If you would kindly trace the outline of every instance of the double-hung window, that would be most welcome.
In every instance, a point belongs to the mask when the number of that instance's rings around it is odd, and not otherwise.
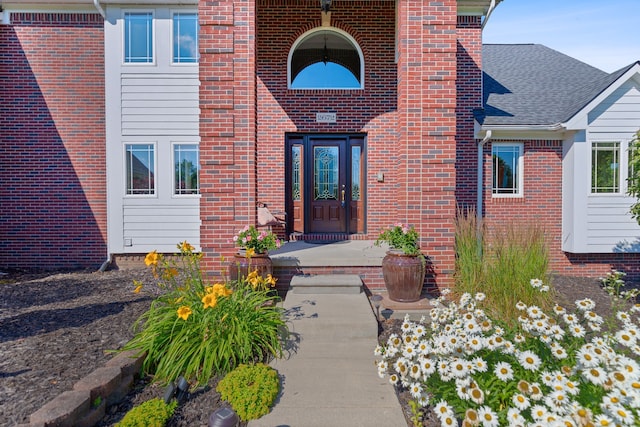
[[[621,172],[620,163],[620,157],[621,151],[620,142],[616,141],[609,141],[605,142],[593,142],[591,146],[591,193],[620,193],[620,176]]]
[[[173,148],[174,168],[174,195],[194,195],[199,194],[199,174],[200,170],[199,161],[199,148],[197,144],[174,144]]]
[[[198,17],[197,13],[183,12],[174,12],[172,20],[173,54],[172,58],[173,63],[194,63],[198,62]]]
[[[155,144],[125,144],[126,170],[126,195],[155,195]]]
[[[124,63],[153,63],[153,12],[124,12]]]
[[[523,144],[519,143],[492,143],[492,192],[494,196],[522,196],[523,192]]]

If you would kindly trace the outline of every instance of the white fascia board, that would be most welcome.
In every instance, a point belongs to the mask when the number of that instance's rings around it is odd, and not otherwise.
[[[485,16],[489,9],[491,4],[491,0],[457,0],[457,14],[460,16]],[[502,0],[496,0],[496,5]]]
[[[564,140],[567,136],[567,129],[561,126],[557,125],[548,126],[544,125],[531,125],[529,126],[477,126],[475,134],[477,139],[483,139],[486,135],[488,131],[492,131],[492,139],[528,140]]]
[[[76,8],[85,6],[95,9],[93,0],[61,0],[57,1],[45,0],[0,0],[0,6],[5,9],[16,10],[24,10],[36,7],[39,9],[43,8],[55,10],[64,9],[75,7]],[[198,0],[99,0],[100,5],[121,5],[125,6],[136,5],[198,5]]]
[[[597,106],[601,103],[616,90],[622,85],[630,79],[639,78],[640,74],[640,64],[637,63],[599,94],[584,107],[566,122],[562,124],[565,128],[572,130],[586,129],[588,126],[588,114]]]

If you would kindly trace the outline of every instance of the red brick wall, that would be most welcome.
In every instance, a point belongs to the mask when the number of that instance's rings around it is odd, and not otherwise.
[[[456,82],[457,92],[456,117],[457,121],[456,134],[456,198],[459,205],[465,207],[475,206],[477,202],[477,144],[474,134],[474,109],[482,107],[482,48],[481,17],[458,17],[457,34],[458,38],[457,51],[457,78]]]
[[[491,143],[485,146],[484,180],[485,190],[484,194],[486,226],[490,229],[498,224],[504,224],[508,222],[536,224],[543,227],[550,254],[550,268],[553,273],[589,277],[602,277],[613,268],[626,272],[628,281],[640,280],[640,263],[638,254],[570,254],[561,250],[562,228],[562,141],[525,141],[524,146],[524,198],[492,198],[491,193]]]
[[[97,14],[51,13],[13,13],[10,25],[0,25],[0,80],[2,84],[0,101],[0,268],[98,268],[106,258],[106,194],[103,19]]]

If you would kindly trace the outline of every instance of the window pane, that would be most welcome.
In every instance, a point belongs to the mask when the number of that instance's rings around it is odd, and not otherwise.
[[[294,145],[292,148],[292,199],[295,201],[300,201],[301,199],[301,145]]]
[[[154,146],[151,144],[128,144],[126,147],[126,194],[131,195],[151,195],[155,194],[154,172]]]
[[[619,180],[619,166],[620,142],[594,142],[592,145],[592,176],[591,181],[592,193],[616,193],[620,191]]]
[[[325,147],[317,146],[314,149],[314,200],[338,200],[338,181],[339,151],[338,147],[330,146]]]
[[[352,166],[351,193],[351,197],[352,201],[359,201],[361,193],[360,190],[361,185],[360,178],[361,174],[360,167],[361,146],[352,146]]]
[[[175,176],[174,193],[178,195],[199,194],[199,149],[197,144],[176,144],[174,148]]]
[[[492,149],[493,177],[493,194],[519,194],[518,182],[519,178],[519,172],[518,167],[520,155],[520,146],[496,146],[494,145]]]
[[[149,63],[153,62],[153,39],[152,26],[153,18],[152,13],[148,12],[136,13],[126,12],[124,18],[124,52],[125,56],[124,61],[127,63]]]
[[[173,16],[173,63],[194,63],[198,61],[198,22],[196,13],[175,13]]]

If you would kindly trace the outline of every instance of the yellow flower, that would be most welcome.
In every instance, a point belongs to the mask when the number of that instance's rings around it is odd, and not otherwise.
[[[191,314],[192,314],[192,310],[187,306],[181,306],[177,311],[177,313],[178,317],[186,321]]]
[[[246,249],[246,258],[250,258],[254,256],[255,254],[255,249],[253,248],[250,248]]]
[[[135,280],[133,282],[136,287],[135,288],[133,292],[137,294],[138,293],[140,292],[143,286],[143,283],[139,281]]]
[[[226,285],[219,283],[217,283],[212,286],[206,288],[207,293],[211,293],[215,295],[216,297],[221,296],[226,296],[231,295],[232,291],[224,286]]]
[[[194,247],[185,240],[186,241],[181,242],[178,246],[181,252],[185,252],[189,253],[194,251],[195,249]]]
[[[277,279],[270,274],[268,274],[266,278],[266,283],[273,287],[274,285],[275,287],[276,283]]]
[[[204,305],[204,308],[213,308],[215,307],[217,303],[217,299],[215,294],[209,293],[204,296],[201,300]]]
[[[163,274],[163,278],[166,280],[169,280],[177,276],[178,275],[178,271],[176,268],[170,267],[165,270]]]
[[[155,266],[157,265],[159,260],[159,256],[157,252],[154,250],[146,255],[144,261],[147,266]]]

